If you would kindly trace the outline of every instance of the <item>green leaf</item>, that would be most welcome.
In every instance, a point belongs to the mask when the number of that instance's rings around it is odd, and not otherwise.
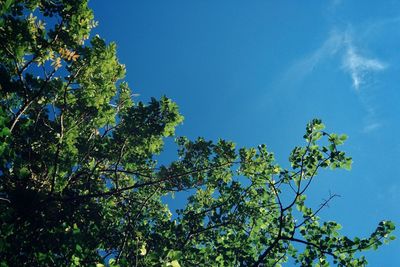
[[[10,129],[6,127],[5,127],[1,129],[0,133],[0,137],[2,137],[9,136],[10,134]]]
[[[147,251],[145,244],[144,243],[140,249],[140,255],[142,256],[146,255]]]
[[[86,1],[24,1],[0,0],[0,63],[0,210],[0,266],[81,266],[95,263],[96,267],[105,266],[98,261],[102,256],[109,266],[229,266],[233,265],[253,266],[258,259],[268,266],[278,265],[292,257],[298,266],[326,265],[325,257],[343,266],[366,265],[366,260],[352,249],[370,250],[394,239],[395,224],[384,220],[369,237],[352,240],[339,232],[338,222],[321,221],[315,214],[328,205],[306,207],[306,194],[316,192],[320,172],[327,167],[350,169],[352,160],[338,147],[347,139],[346,135],[323,132],[325,126],[319,118],[308,123],[303,136],[308,143],[294,147],[287,162],[279,163],[265,145],[243,148],[221,138],[216,142],[201,138],[175,137],[175,128],[184,121],[177,104],[165,96],[150,99],[147,103],[133,101],[133,92],[124,80],[125,68],[119,61],[115,44],[107,42],[99,36],[93,36],[86,42],[95,23],[93,13]],[[166,203],[179,202],[180,209],[172,215]],[[304,247],[291,237],[298,237],[317,245]],[[175,158],[170,152],[170,143],[175,138],[178,151]],[[244,127],[240,121],[236,127]]]
[[[180,267],[181,266],[177,260],[174,260],[172,261],[168,263],[167,262],[167,266],[176,267]]]

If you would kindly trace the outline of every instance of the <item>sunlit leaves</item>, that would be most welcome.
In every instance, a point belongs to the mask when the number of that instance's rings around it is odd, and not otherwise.
[[[116,45],[96,36],[89,38],[90,29],[96,25],[86,1],[6,1],[0,1],[0,180],[0,246],[0,266],[30,265],[35,266],[173,266],[256,266],[260,264],[279,266],[291,257],[302,266],[328,266],[329,261],[341,266],[364,266],[366,261],[358,252],[376,248],[393,239],[394,223],[384,220],[368,238],[352,238],[341,235],[339,223],[321,220],[317,214],[337,195],[331,195],[318,207],[308,206],[306,194],[321,169],[328,167],[350,169],[352,161],[340,148],[347,137],[326,132],[321,120],[316,119],[307,124],[303,143],[294,148],[289,158],[290,167],[286,168],[279,164],[265,145],[238,149],[233,142],[221,139],[215,142],[200,137],[194,140],[183,137],[176,138],[177,158],[161,166],[156,160],[164,148],[165,138],[175,137],[175,129],[183,120],[176,103],[164,96],[159,99],[152,98],[148,103],[133,100],[134,95],[126,82],[122,81],[126,70],[116,57]],[[164,200],[174,194],[179,196],[174,201],[178,201],[180,192],[187,192],[186,203],[177,211],[171,211]]]

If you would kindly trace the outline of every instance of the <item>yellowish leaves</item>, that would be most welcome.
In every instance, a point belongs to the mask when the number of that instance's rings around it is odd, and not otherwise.
[[[53,60],[54,56],[55,55],[51,54],[50,57],[53,61],[52,64],[56,70],[62,66],[62,59],[64,59],[70,61],[76,61],[79,57],[79,55],[75,52],[77,51],[72,51],[68,49],[64,48],[60,48],[59,51],[60,57],[57,57],[54,59]]]
[[[279,174],[281,170],[282,169],[278,166],[274,166],[273,171],[274,174]]]
[[[57,57],[52,63],[51,65],[54,66],[54,67],[56,70],[62,66],[61,62],[61,58],[59,57]]]
[[[143,245],[142,243],[142,247],[140,249],[140,254],[141,256],[145,256],[147,252],[147,250],[144,243]]]
[[[167,262],[167,266],[176,267],[180,267],[180,265],[178,261],[176,260],[174,260],[172,261],[168,263]]]
[[[75,52],[77,51],[72,51],[68,49],[64,48],[60,48],[59,51],[59,55],[60,53],[61,58],[63,58],[69,61],[72,60],[72,61],[76,61],[79,57],[79,55]]]
[[[33,40],[36,41],[37,37],[41,35],[41,33],[45,30],[45,26],[46,24],[42,21],[37,19],[37,17],[32,14],[34,13],[30,13],[26,20],[28,24],[28,29],[30,33]]]

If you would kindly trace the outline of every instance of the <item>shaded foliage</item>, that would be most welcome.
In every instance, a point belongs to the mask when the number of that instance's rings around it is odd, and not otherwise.
[[[175,127],[183,121],[176,104],[166,97],[146,103],[134,103],[129,86],[122,80],[126,71],[116,58],[116,47],[97,36],[89,38],[90,31],[96,24],[86,1],[58,0],[0,0],[0,258],[0,266],[79,266],[83,265],[144,266],[277,266],[292,258],[301,266],[327,266],[331,263],[341,266],[364,266],[367,260],[357,252],[374,248],[393,238],[390,234],[395,228],[392,222],[383,220],[368,238],[350,238],[340,234],[340,225],[332,221],[321,221],[316,214],[336,195],[331,195],[318,209],[307,207],[305,193],[321,168],[351,168],[351,159],[338,149],[347,136],[326,133],[321,120],[314,120],[307,125],[304,146],[295,148],[289,158],[291,166],[288,170],[276,164],[272,153],[263,145],[256,148],[236,148],[233,142],[222,140],[211,142],[201,138],[191,141],[184,137],[177,138],[178,159],[163,167],[157,163],[156,156],[162,151],[165,138],[174,136]],[[185,208],[178,211],[174,218],[162,198],[175,192],[194,188]]]

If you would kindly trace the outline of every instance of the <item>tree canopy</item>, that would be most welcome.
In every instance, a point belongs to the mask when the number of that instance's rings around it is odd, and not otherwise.
[[[176,104],[168,98],[152,99],[147,103],[135,102],[128,84],[124,81],[125,69],[116,57],[116,44],[108,43],[98,36],[89,37],[91,29],[96,25],[93,14],[86,1],[60,0],[0,0],[0,266],[7,266],[199,266],[279,266],[291,259],[300,266],[364,266],[368,263],[360,252],[376,248],[394,238],[391,234],[395,227],[391,221],[381,221],[371,235],[364,238],[343,236],[340,232],[341,226],[338,222],[321,220],[317,215],[335,195],[331,195],[320,207],[312,208],[307,205],[306,192],[321,169],[350,168],[352,161],[340,148],[347,136],[326,132],[321,121],[314,118],[306,127],[303,146],[295,147],[289,156],[290,168],[281,167],[274,159],[274,155],[263,145],[252,148],[236,148],[235,143],[225,140],[211,141],[200,138],[193,140],[183,137],[175,137],[175,129],[183,120]],[[190,190],[189,203],[182,209],[172,213],[163,199],[172,193]],[[177,158],[163,166],[157,162],[166,138],[175,138],[178,149]]]

